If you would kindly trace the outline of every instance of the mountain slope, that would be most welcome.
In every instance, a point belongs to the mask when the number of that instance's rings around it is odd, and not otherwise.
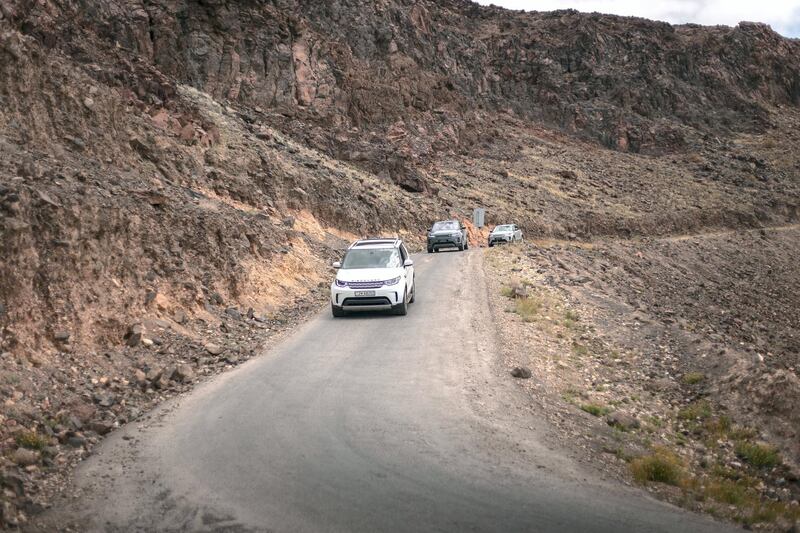
[[[153,397],[188,385],[156,371],[189,364],[197,374],[248,358],[268,332],[324,300],[327,265],[353,236],[397,232],[417,244],[431,220],[447,217],[469,218],[473,207],[486,207],[489,224],[514,220],[533,238],[644,240],[656,236],[796,224],[800,205],[800,42],[783,38],[761,24],[741,24],[734,28],[669,25],[645,20],[573,12],[517,13],[456,0],[209,1],[159,0],[42,2],[10,0],[0,4],[0,364],[2,370],[0,435],[7,468],[28,432],[42,436],[54,449],[33,458],[36,464],[67,462],[84,451],[65,446],[71,437],[136,418]],[[765,363],[797,374],[788,349]],[[235,355],[210,354],[206,345],[229,341]],[[781,321],[780,346],[791,346],[792,322]],[[49,466],[31,474],[33,488],[59,468]],[[744,252],[755,265],[769,260],[756,247]],[[790,264],[782,280],[794,279]],[[767,294],[753,308],[770,304]]]

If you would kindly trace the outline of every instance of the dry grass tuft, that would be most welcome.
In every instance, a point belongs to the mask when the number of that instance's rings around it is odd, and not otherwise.
[[[641,483],[654,482],[678,486],[682,483],[685,474],[683,464],[680,458],[665,448],[661,447],[655,447],[652,454],[643,456],[636,458],[631,462],[630,467],[632,473],[635,479]]]

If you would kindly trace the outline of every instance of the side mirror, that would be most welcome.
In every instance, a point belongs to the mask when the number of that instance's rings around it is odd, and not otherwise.
[[[341,268],[341,263],[338,261],[334,262],[333,262],[332,266],[334,269],[338,269]]]
[[[404,262],[404,267],[408,267],[413,266],[414,262],[412,259],[406,259]]]

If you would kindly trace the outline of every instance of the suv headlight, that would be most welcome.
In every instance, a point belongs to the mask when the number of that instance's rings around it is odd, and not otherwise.
[[[338,279],[336,279],[335,282],[336,286],[339,287],[347,287],[348,285],[346,281],[342,281]]]
[[[398,277],[385,281],[384,284],[385,285],[389,286],[398,284],[401,278],[399,275]]]

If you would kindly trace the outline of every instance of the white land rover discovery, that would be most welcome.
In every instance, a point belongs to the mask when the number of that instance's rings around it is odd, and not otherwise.
[[[414,301],[415,294],[414,273],[414,265],[404,244],[400,239],[390,238],[376,238],[355,241],[348,249],[342,261],[333,263],[333,267],[337,270],[335,279],[331,286],[331,308],[334,317],[344,316],[348,311],[363,311],[390,310],[399,315],[406,315],[408,305]]]

